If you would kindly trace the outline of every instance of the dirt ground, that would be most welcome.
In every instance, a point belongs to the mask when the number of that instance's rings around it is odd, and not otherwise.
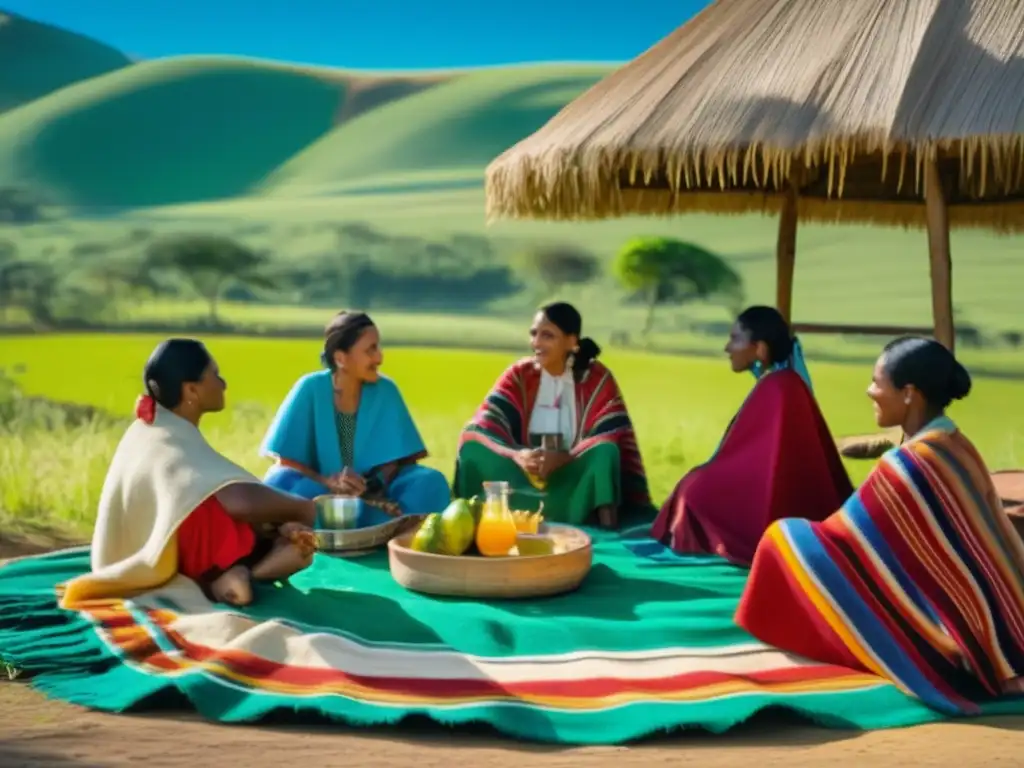
[[[219,767],[293,764],[298,760],[307,768],[316,766],[374,768],[448,768],[453,762],[496,768],[517,768],[527,763],[533,768],[659,768],[691,760],[702,768],[737,766],[819,768],[830,765],[931,768],[939,767],[1021,766],[1024,749],[1024,718],[1004,718],[865,733],[828,731],[769,716],[720,736],[697,733],[657,739],[632,747],[556,748],[518,743],[500,737],[425,726],[355,731],[341,726],[227,726],[208,723],[187,715],[102,715],[44,699],[23,683],[0,683],[0,764],[6,768],[21,766],[83,767],[145,765],[151,768]]]
[[[374,768],[448,768],[453,762],[497,768],[517,768],[527,762],[533,768],[656,768],[694,759],[701,768],[736,766],[818,768],[832,764],[878,768],[912,766],[920,768],[1024,765],[1024,718],[994,718],[866,733],[819,729],[780,715],[766,715],[721,736],[695,732],[655,739],[629,747],[558,748],[520,743],[493,734],[450,730],[431,724],[356,730],[339,725],[266,725],[229,726],[210,723],[188,714],[107,715],[48,700],[20,681],[6,681],[0,676],[0,767],[41,766],[56,768],[96,768],[142,764],[150,768],[173,768],[303,764],[304,768],[316,766]],[[76,543],[0,536],[0,560]]]

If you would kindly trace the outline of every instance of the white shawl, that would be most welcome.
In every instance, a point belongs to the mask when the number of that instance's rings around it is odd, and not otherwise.
[[[260,483],[259,479],[216,452],[194,425],[158,405],[152,425],[138,419],[128,428],[115,452],[102,490],[91,547],[91,572],[64,584],[61,604],[65,609],[87,600],[127,597],[157,587],[173,578],[177,572],[176,534],[180,525],[195,508],[220,489],[238,482]]]

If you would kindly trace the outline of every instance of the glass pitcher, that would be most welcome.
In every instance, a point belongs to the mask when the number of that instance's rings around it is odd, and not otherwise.
[[[509,507],[510,491],[508,481],[483,482],[485,499],[476,533],[476,546],[483,556],[505,556],[516,545],[517,529]]]

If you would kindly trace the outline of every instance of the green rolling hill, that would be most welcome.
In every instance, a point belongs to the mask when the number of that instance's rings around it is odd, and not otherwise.
[[[39,23],[5,11],[0,7],[0,113],[27,103],[74,83],[121,69],[131,63],[126,55],[111,47],[86,37],[47,24]]]
[[[46,191],[55,201],[72,208],[139,207],[227,198],[245,194],[281,165],[339,125],[381,104],[444,81],[442,75],[367,75],[338,70],[307,68],[233,57],[205,56],[168,58],[140,63],[60,89],[0,116],[0,184],[30,185]]]
[[[459,74],[432,89],[388,103],[334,129],[274,172],[260,191],[271,196],[295,196],[361,192],[414,191],[482,183],[484,167],[500,152],[541,127],[563,107],[609,72],[609,66],[560,64],[494,68]]]
[[[67,210],[90,213],[250,198],[267,200],[371,192],[415,192],[481,186],[484,166],[504,149],[539,128],[561,108],[612,70],[609,65],[542,64],[437,72],[362,72],[226,56],[182,56],[132,63],[122,53],[79,35],[11,16],[0,27],[0,44],[11,38],[15,46],[0,46],[0,63],[13,73],[0,78],[0,104],[12,107],[0,114],[0,185],[32,187]]]

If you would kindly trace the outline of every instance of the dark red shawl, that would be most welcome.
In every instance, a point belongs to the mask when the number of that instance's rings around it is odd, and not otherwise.
[[[820,521],[835,512],[854,491],[820,409],[804,381],[793,370],[780,370],[763,376],[754,387],[730,425],[716,453],[708,462],[686,473],[661,510],[652,528],[652,536],[677,552],[718,554],[738,564],[749,565],[761,536],[774,520],[784,517],[800,517]]]
[[[598,444],[612,442],[619,448],[621,465],[621,486],[624,505],[634,509],[650,509],[651,503],[647,481],[634,431],[623,397],[611,372],[600,362],[594,361],[580,382],[575,385],[577,423],[577,440],[569,451],[575,458]],[[467,440],[481,443],[499,455],[509,456],[529,445],[529,419],[540,387],[541,373],[532,358],[525,358],[511,365],[500,377],[460,436],[460,448]]]

